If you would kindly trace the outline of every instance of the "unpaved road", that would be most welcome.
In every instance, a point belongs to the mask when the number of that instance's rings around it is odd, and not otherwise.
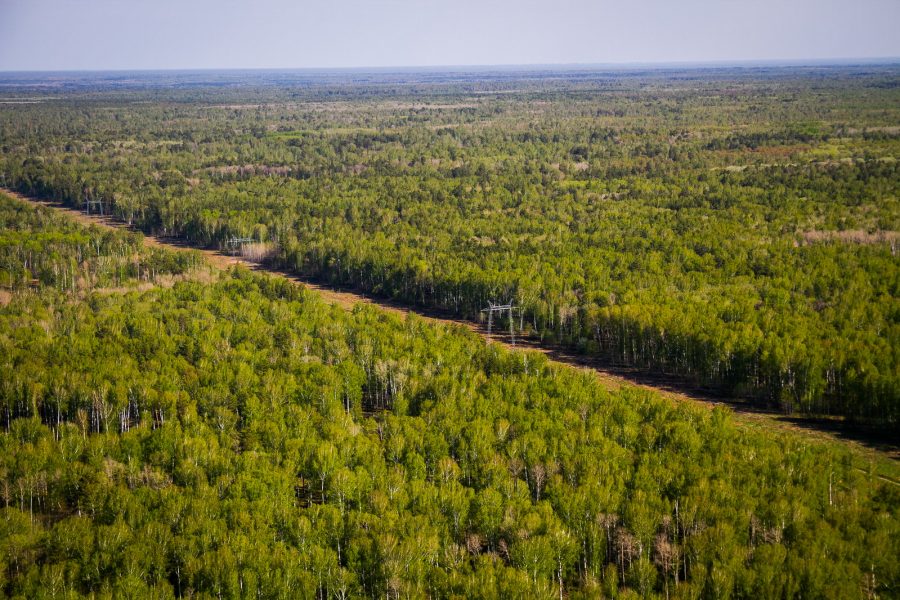
[[[225,269],[239,265],[285,278],[319,293],[324,300],[349,310],[358,303],[372,304],[392,313],[403,315],[413,312],[426,320],[459,325],[477,333],[489,341],[520,350],[525,349],[543,353],[551,360],[568,366],[591,371],[605,387],[613,390],[627,385],[654,391],[674,401],[687,402],[706,407],[727,406],[734,410],[736,422],[744,426],[794,433],[818,441],[839,441],[854,449],[866,457],[877,459],[887,457],[900,462],[900,441],[872,437],[866,433],[846,428],[838,421],[804,418],[790,418],[779,413],[761,410],[743,403],[706,394],[701,391],[686,389],[676,382],[632,370],[610,368],[589,357],[571,353],[562,348],[545,346],[533,340],[519,340],[516,345],[511,344],[507,334],[501,333],[488,334],[484,328],[475,323],[431,310],[406,306],[395,302],[345,290],[339,290],[300,278],[291,273],[269,268],[244,258],[226,255],[216,250],[187,246],[175,239],[162,238],[144,234],[144,243],[149,246],[166,248],[178,251],[199,251],[214,268]],[[24,202],[49,207],[85,225],[97,225],[109,228],[128,228],[124,223],[96,214],[90,215],[58,203],[39,200],[0,188],[0,192]],[[879,479],[900,485],[900,479],[877,473]]]

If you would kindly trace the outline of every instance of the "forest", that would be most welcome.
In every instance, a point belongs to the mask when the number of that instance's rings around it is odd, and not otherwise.
[[[755,430],[735,422],[729,410],[679,403],[633,386],[610,392],[589,372],[553,364],[537,352],[509,351],[460,326],[436,324],[411,314],[402,318],[365,304],[347,312],[284,278],[246,270],[210,271],[195,253],[144,247],[140,234],[83,227],[45,209],[0,195],[0,246],[4,294],[0,299],[0,593],[15,598],[127,597],[264,598],[677,598],[894,597],[900,594],[900,486],[840,443],[812,442],[802,435]]]
[[[405,76],[245,75],[238,85],[223,75],[59,81],[49,88],[23,76],[11,80],[7,93],[28,103],[0,104],[0,184],[19,192],[109,214],[142,230],[204,246],[242,251],[305,277],[477,320],[489,302],[516,304],[516,332],[544,344],[561,344],[610,365],[663,375],[722,396],[792,413],[829,415],[891,430],[900,416],[900,338],[898,292],[900,101],[897,66],[558,74]]]
[[[512,303],[515,314],[495,317],[492,325],[545,348],[561,347],[604,365],[650,374],[727,399],[746,410],[779,411],[896,434],[900,408],[900,173],[900,66],[455,72],[227,72],[0,74],[0,596],[15,598],[547,598],[900,598],[900,462],[831,437],[766,426],[723,406],[683,401],[633,384],[609,385],[594,371],[555,362],[542,352],[492,342],[470,327],[420,316],[427,309],[479,322],[488,303]],[[329,303],[302,280],[350,289],[411,309],[405,315],[362,302],[350,307]],[[242,255],[262,268],[222,267],[197,249]],[[3,193],[3,189],[95,215],[91,226],[54,208]]]

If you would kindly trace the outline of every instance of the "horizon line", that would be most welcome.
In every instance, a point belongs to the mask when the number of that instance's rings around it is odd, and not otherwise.
[[[783,58],[755,59],[721,59],[654,61],[578,62],[552,63],[503,63],[395,65],[379,66],[370,65],[318,67],[161,67],[113,68],[76,68],[0,69],[2,74],[99,73],[156,73],[239,72],[255,71],[266,72],[296,72],[300,71],[327,72],[343,71],[350,72],[418,71],[437,70],[485,70],[489,69],[506,70],[547,69],[588,70],[602,68],[679,68],[776,66],[785,67],[812,67],[868,65],[900,65],[900,56],[889,57]]]

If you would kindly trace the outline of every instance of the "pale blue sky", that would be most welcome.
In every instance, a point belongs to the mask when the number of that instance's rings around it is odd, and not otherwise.
[[[448,2],[401,0],[254,0],[0,0],[0,70],[227,68],[278,68],[653,62],[900,57],[900,0],[636,0],[625,2],[602,0],[455,0]]]

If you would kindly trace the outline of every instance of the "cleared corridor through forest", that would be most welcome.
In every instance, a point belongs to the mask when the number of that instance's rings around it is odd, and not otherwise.
[[[765,427],[784,432],[791,432],[824,442],[836,440],[873,457],[887,457],[900,461],[900,443],[886,432],[876,433],[848,426],[839,420],[786,415],[773,411],[764,411],[735,399],[720,397],[702,390],[694,389],[675,379],[659,376],[633,369],[621,369],[602,364],[590,356],[576,354],[559,347],[546,345],[532,338],[518,339],[511,345],[508,332],[500,331],[490,333],[480,324],[431,309],[410,306],[387,299],[344,289],[337,289],[298,277],[292,273],[272,268],[239,256],[230,256],[214,249],[196,247],[180,239],[158,237],[142,232],[145,245],[183,251],[199,251],[211,266],[224,270],[237,265],[283,277],[318,293],[324,300],[349,310],[359,303],[371,304],[387,311],[402,315],[413,313],[427,320],[458,325],[477,333],[490,342],[498,343],[512,349],[541,352],[551,360],[569,367],[590,370],[607,388],[616,389],[622,386],[633,386],[653,391],[674,401],[689,402],[709,407],[727,406],[733,409],[736,423],[751,427]],[[109,228],[129,229],[124,222],[98,214],[88,214],[59,203],[27,197],[7,189],[0,188],[3,193],[18,200],[51,208],[84,225],[96,225]],[[878,474],[879,478],[896,484],[900,482],[889,476]]]

